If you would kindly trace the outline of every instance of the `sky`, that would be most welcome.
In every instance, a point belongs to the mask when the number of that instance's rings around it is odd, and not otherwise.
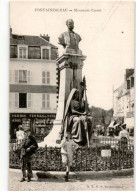
[[[33,35],[48,34],[50,37],[50,42],[58,47],[60,54],[62,50],[62,46],[58,44],[58,38],[61,33],[67,30],[65,23],[66,19],[73,19],[75,27],[73,30],[81,36],[82,40],[79,44],[79,48],[87,57],[84,62],[83,71],[83,75],[85,75],[87,83],[87,94],[89,105],[103,108],[107,110],[113,107],[113,90],[120,86],[124,81],[125,68],[134,68],[134,2],[126,1],[114,0],[116,1],[101,1],[63,2],[28,2],[10,2],[10,25],[14,34]],[[52,8],[59,8],[68,9],[68,12],[55,12],[39,11],[39,8],[45,9]],[[89,9],[89,11],[84,11],[74,12],[74,9],[83,10]]]

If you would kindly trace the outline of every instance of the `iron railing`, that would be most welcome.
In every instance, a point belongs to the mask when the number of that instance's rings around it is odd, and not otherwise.
[[[133,168],[134,164],[134,145],[132,145],[132,141],[126,142],[126,140],[119,141],[108,139],[101,138],[99,142],[104,142],[99,145],[97,139],[97,144],[93,147],[81,147],[77,150],[75,151],[73,159],[73,163],[71,169],[73,171],[97,171],[110,170],[114,170],[118,169],[119,170],[124,169]],[[56,171],[65,171],[65,166],[62,162],[60,150],[60,148],[44,147],[46,148],[39,148],[36,152],[32,157],[32,163],[33,169],[37,170]],[[17,151],[19,146],[15,143],[10,143],[9,150],[9,161],[10,167],[15,168],[20,168],[21,166],[21,162],[19,157],[19,153]],[[111,156],[108,155],[104,157],[102,155],[102,150],[108,150],[111,152]]]

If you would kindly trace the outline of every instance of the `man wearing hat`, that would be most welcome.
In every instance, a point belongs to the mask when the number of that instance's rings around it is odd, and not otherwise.
[[[27,182],[30,182],[32,177],[32,170],[31,163],[31,159],[32,153],[33,155],[38,147],[38,145],[35,138],[31,134],[30,129],[24,129],[25,134],[25,138],[23,140],[21,148],[21,167],[23,176],[21,180],[19,181],[22,182],[26,180],[26,169],[27,171]]]

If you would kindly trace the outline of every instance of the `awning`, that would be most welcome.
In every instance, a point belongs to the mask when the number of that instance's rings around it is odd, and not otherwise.
[[[130,117],[132,118],[125,118],[125,121],[124,121],[126,124],[127,128],[134,128],[134,117]]]

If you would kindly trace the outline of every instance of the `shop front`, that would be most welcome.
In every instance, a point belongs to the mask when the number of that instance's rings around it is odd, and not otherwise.
[[[10,139],[16,139],[16,131],[18,130],[18,126],[21,125],[25,129],[30,129],[32,134],[38,139],[41,137],[42,138],[43,138],[48,135],[51,130],[53,126],[53,122],[55,119],[56,114],[52,113],[41,114],[39,113],[10,113]]]

